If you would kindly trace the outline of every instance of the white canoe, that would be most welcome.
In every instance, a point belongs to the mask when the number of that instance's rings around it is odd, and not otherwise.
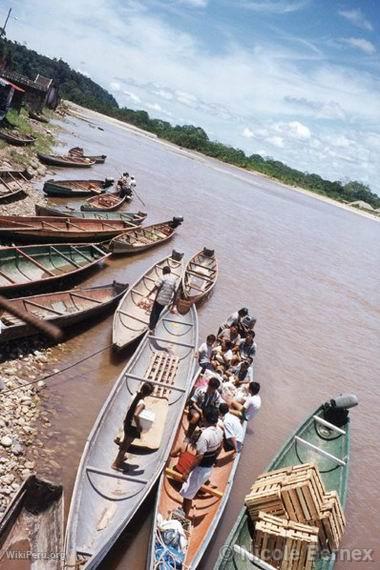
[[[215,285],[218,275],[218,266],[214,251],[205,248],[193,256],[186,265],[182,280],[182,293],[184,298],[196,303],[198,303],[210,294]]]
[[[113,336],[112,341],[115,348],[120,349],[124,348],[142,335],[147,331],[149,322],[150,310],[140,306],[143,299],[146,298],[156,282],[162,275],[162,268],[168,265],[171,268],[172,274],[178,278],[178,284],[180,284],[183,269],[182,254],[173,251],[171,255],[166,257],[153,265],[133,284],[121,300],[114,314],[113,327]]]
[[[65,563],[67,568],[96,569],[143,502],[163,469],[180,421],[193,376],[195,363],[194,352],[198,337],[197,311],[193,307],[186,315],[174,314],[167,311],[157,326],[155,336],[145,335],[138,348],[115,384],[96,421],[86,443],[77,474],[67,526],[65,545]],[[111,465],[119,449],[113,442],[121,426],[134,395],[146,379],[156,385],[153,394],[145,400],[146,408],[154,413],[155,419],[150,430],[143,434],[142,440],[135,440],[136,444],[128,455],[129,471],[125,474],[112,470]]]

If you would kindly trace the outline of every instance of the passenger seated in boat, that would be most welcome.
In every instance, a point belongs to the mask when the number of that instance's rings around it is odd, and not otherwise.
[[[221,326],[219,330],[218,335],[225,329],[229,328],[233,325],[237,326],[239,328],[241,322],[244,317],[248,316],[249,312],[248,308],[245,307],[231,314]]]
[[[124,419],[123,430],[124,431],[123,440],[119,442],[116,439],[115,441],[119,446],[119,451],[117,456],[111,467],[116,470],[126,470],[127,468],[124,464],[125,456],[134,439],[140,439],[142,430],[139,418],[139,416],[145,407],[144,398],[152,394],[154,387],[151,383],[145,382],[141,387],[139,392],[135,393],[132,403],[129,408]]]
[[[231,451],[240,452],[243,444],[244,432],[240,421],[237,416],[231,413],[227,403],[222,403],[219,407],[220,418],[219,423],[220,427],[223,429],[224,437],[224,441],[223,446],[225,451]]]
[[[240,323],[238,327],[240,335],[243,337],[247,336],[250,333],[252,333],[254,328],[257,321],[257,320],[254,316],[250,316],[248,315],[243,318],[242,318]]]
[[[226,339],[222,340],[220,345],[215,348],[212,356],[211,363],[215,371],[224,376],[225,371],[230,367],[231,361],[233,357],[233,346],[231,342]]]
[[[244,388],[238,392],[236,400],[231,401],[231,410],[234,414],[243,419],[248,421],[256,416],[261,407],[261,398],[259,394],[260,388],[260,384],[256,382],[250,382],[248,386],[247,394],[245,396],[245,392]]]
[[[213,370],[212,363],[211,365],[211,360],[216,342],[216,335],[211,334],[206,337],[206,342],[201,345],[198,350],[198,362],[203,372],[206,370]]]
[[[255,336],[255,332],[250,332],[246,338],[242,338],[238,344],[234,348],[234,355],[232,360],[232,364],[236,364],[241,361],[249,358],[253,359],[256,355],[257,347],[256,343],[254,340]]]
[[[189,424],[187,434],[187,438],[191,438],[194,431],[201,419],[203,419],[203,414],[205,410],[211,407],[218,408],[222,400],[219,392],[220,382],[216,377],[211,377],[206,387],[197,388],[194,393],[190,401],[188,418]]]
[[[210,478],[213,467],[221,450],[223,442],[223,432],[218,425],[219,415],[218,409],[213,406],[204,409],[204,418],[205,426],[196,444],[196,459],[188,475],[183,473],[183,484],[179,493],[183,498],[183,509],[187,518],[190,518],[190,514],[192,506],[192,501],[204,483]]]
[[[239,387],[244,384],[248,385],[249,383],[253,381],[253,366],[252,368],[253,359],[247,358],[235,366],[231,366],[226,373],[229,380],[233,382],[235,386]]]
[[[238,332],[238,328],[236,325],[232,325],[231,327],[223,330],[218,337],[219,341],[225,340],[230,341],[232,344],[234,349],[238,346],[241,340],[241,338]]]

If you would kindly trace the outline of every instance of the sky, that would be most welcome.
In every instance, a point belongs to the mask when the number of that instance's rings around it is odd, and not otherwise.
[[[0,6],[0,21],[5,18],[8,8],[14,9],[7,27],[7,36],[51,57],[59,57],[109,90],[122,106],[147,110],[152,117],[161,118],[175,124],[192,124],[203,127],[211,138],[242,149],[248,154],[256,153],[282,161],[295,168],[345,182],[350,179],[362,181],[380,194],[380,0],[64,0],[14,0]]]

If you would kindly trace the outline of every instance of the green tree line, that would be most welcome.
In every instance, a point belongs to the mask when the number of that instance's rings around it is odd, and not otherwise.
[[[136,126],[152,133],[179,146],[199,152],[230,164],[267,175],[289,185],[297,186],[340,201],[350,201],[363,200],[376,208],[380,208],[380,197],[371,191],[368,186],[358,181],[343,182],[327,180],[316,174],[299,171],[271,158],[265,158],[258,154],[247,155],[240,149],[210,140],[207,134],[202,128],[191,125],[172,125],[167,121],[151,118],[147,112],[142,110],[135,111],[126,107],[120,107],[114,97],[106,90],[91,79],[72,69],[61,59],[53,59],[43,56],[19,43],[10,41],[4,38],[0,40],[0,66],[20,73],[33,80],[38,73],[53,79],[59,85],[62,98]]]

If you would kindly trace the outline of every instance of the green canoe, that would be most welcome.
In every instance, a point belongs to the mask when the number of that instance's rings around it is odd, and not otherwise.
[[[327,492],[335,490],[339,495],[343,508],[346,502],[350,439],[350,425],[349,421],[343,428],[337,428],[330,423],[333,429],[328,428],[324,419],[324,406],[320,406],[299,428],[289,439],[265,471],[271,471],[284,467],[307,463],[315,463],[318,467]],[[274,567],[250,555],[252,538],[250,533],[251,525],[248,513],[244,506],[237,520],[224,545],[221,549],[214,570],[250,570],[257,569],[268,570]],[[317,560],[314,566],[316,570],[329,570],[333,568],[336,557],[335,553]]]

